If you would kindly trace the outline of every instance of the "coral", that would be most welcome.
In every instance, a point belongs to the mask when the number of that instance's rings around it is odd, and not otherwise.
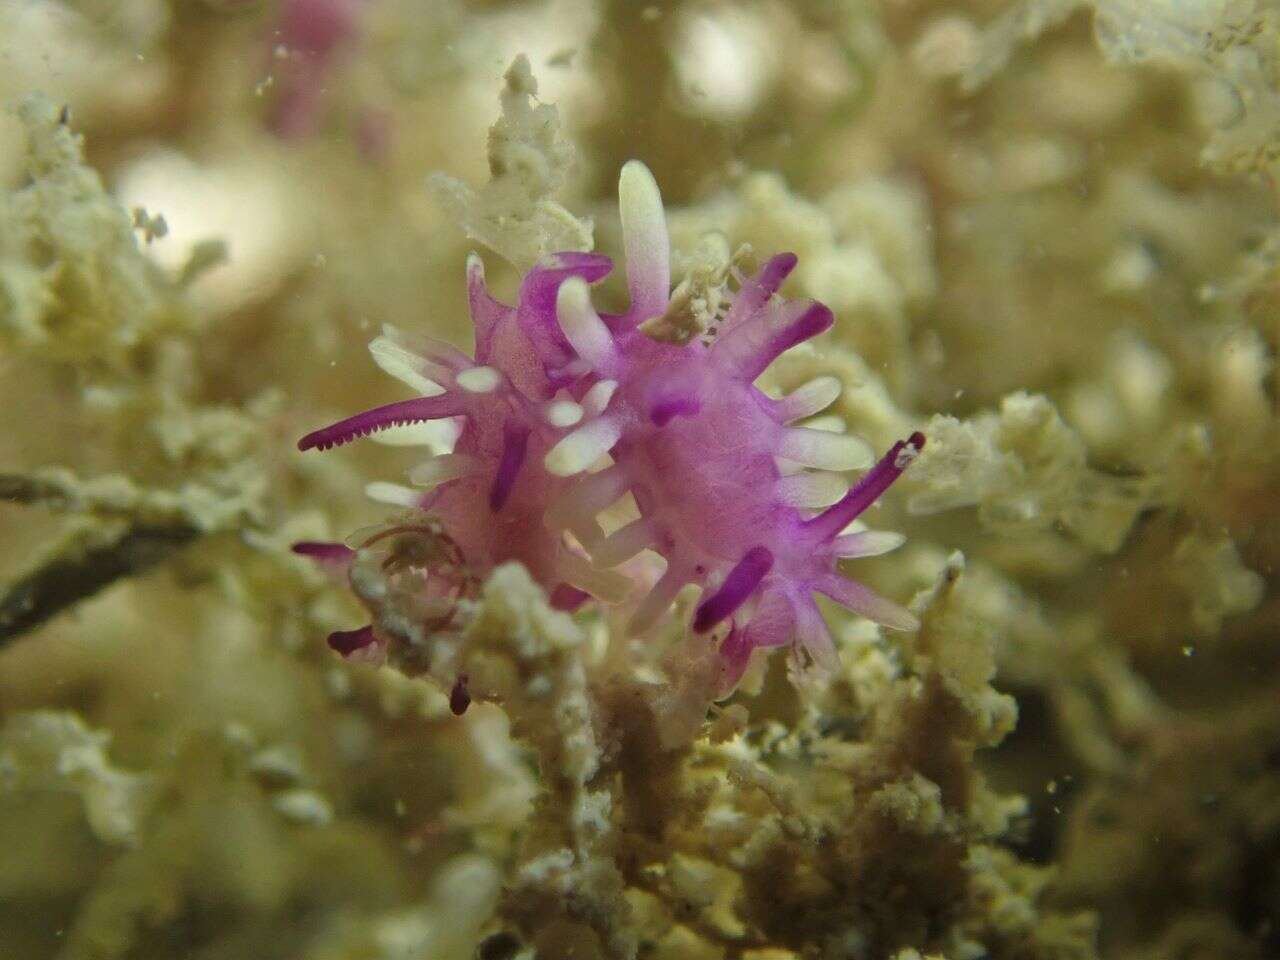
[[[12,792],[23,790],[68,791],[78,794],[84,805],[86,818],[95,835],[107,843],[125,843],[135,840],[152,794],[150,777],[116,769],[107,757],[110,734],[88,729],[80,718],[73,714],[48,711],[12,715],[0,731],[0,790]]]
[[[634,957],[638,949],[676,957],[783,947],[802,955],[815,950],[883,951],[904,941],[947,953],[984,949],[997,956],[1091,957],[1092,923],[1088,915],[1045,914],[1046,874],[989,845],[1024,809],[1021,800],[994,794],[971,767],[972,751],[998,743],[1014,725],[1014,703],[989,687],[994,664],[990,637],[955,604],[964,561],[953,556],[932,590],[918,601],[923,628],[901,663],[886,663],[874,642],[833,676],[805,681],[808,705],[790,729],[774,722],[749,732],[731,721],[694,739],[664,733],[680,704],[662,686],[615,671],[589,653],[587,633],[566,614],[552,610],[525,570],[512,564],[494,571],[464,628],[438,633],[419,651],[425,668],[439,683],[463,674],[475,699],[499,703],[538,758],[543,788],[496,911],[502,926],[490,938],[554,954],[573,949],[585,956]],[[838,715],[861,729],[855,740],[828,725]],[[714,669],[702,677],[703,689],[716,681]]]
[[[577,218],[552,198],[563,186],[574,160],[573,146],[562,136],[556,107],[549,104],[534,105],[538,87],[526,56],[517,57],[504,76],[506,83],[501,99],[503,117],[490,131],[488,147],[490,182],[478,192],[458,180],[435,173],[428,182],[434,196],[467,235],[487,245],[522,270],[528,270],[542,258],[558,252],[591,250],[593,233],[591,221]]]
[[[26,165],[32,180],[25,188],[6,196],[0,208],[0,333],[8,343],[37,354],[109,367],[119,367],[136,346],[175,326],[182,318],[167,282],[137,247],[131,218],[106,194],[98,174],[83,162],[83,140],[71,130],[68,109],[43,96],[28,97],[17,112],[28,134]]]
[[[991,529],[1017,535],[1062,525],[1094,549],[1112,553],[1119,548],[1139,512],[1157,498],[1151,481],[1108,476],[1087,466],[1087,449],[1046,398],[1015,394],[1004,398],[998,415],[986,414],[964,423],[953,417],[937,417],[926,427],[932,441],[914,480],[922,490],[910,499],[911,509],[923,513],[977,505],[981,521]]]
[[[1225,540],[1212,541],[1202,536],[1191,535],[1182,540],[1175,549],[1170,561],[1180,583],[1191,602],[1192,623],[1197,630],[1207,635],[1214,635],[1221,630],[1225,618],[1255,608],[1264,595],[1264,582],[1261,575],[1244,567],[1233,544]]]
[[[1100,783],[1083,796],[1074,811],[1064,839],[1061,891],[1070,902],[1139,903],[1143,909],[1103,915],[1116,950],[1135,956],[1158,956],[1166,950],[1214,951],[1216,955],[1245,958],[1271,956],[1280,944],[1280,886],[1275,852],[1280,841],[1280,819],[1277,815],[1280,780],[1274,760],[1280,726],[1274,699],[1266,695],[1199,718],[1180,718],[1154,730],[1145,760],[1126,783]],[[1163,826],[1159,834],[1142,829],[1142,823],[1154,820]]]
[[[971,89],[983,83],[1006,62],[1015,44],[1034,38],[1078,9],[1091,8],[1098,45],[1107,57],[1117,63],[1156,63],[1180,68],[1200,77],[1196,103],[1212,134],[1202,154],[1206,162],[1237,170],[1265,170],[1274,164],[1280,132],[1280,91],[1277,87],[1275,52],[1265,39],[1275,28],[1275,11],[1257,0],[1230,0],[1224,3],[1183,4],[1172,0],[1136,3],[1132,0],[1033,0],[1014,4],[991,24],[976,45],[985,49],[963,73],[963,82]]]
[[[107,192],[96,172],[83,161],[83,139],[72,131],[68,109],[34,94],[17,111],[26,131],[28,184],[6,198],[0,212],[0,335],[20,354],[74,368],[82,383],[84,412],[129,452],[129,472],[89,477],[63,466],[5,475],[0,494],[6,500],[49,507],[72,516],[70,528],[38,551],[38,559],[0,601],[0,635],[9,639],[124,576],[146,569],[198,537],[262,524],[268,492],[258,459],[262,439],[251,414],[220,405],[192,403],[191,342],[199,325],[183,287],[200,272],[199,252],[173,278],[146,257],[135,235],[135,221]],[[140,384],[133,375],[136,368],[153,366],[164,375]]]

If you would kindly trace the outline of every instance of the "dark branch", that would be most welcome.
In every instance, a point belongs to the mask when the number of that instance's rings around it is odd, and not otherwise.
[[[42,624],[73,605],[92,596],[121,578],[138,574],[167,558],[199,535],[197,528],[182,525],[166,526],[135,525],[125,528],[118,537],[46,561],[11,585],[0,601],[0,647]],[[4,490],[0,494],[7,499],[17,499]]]

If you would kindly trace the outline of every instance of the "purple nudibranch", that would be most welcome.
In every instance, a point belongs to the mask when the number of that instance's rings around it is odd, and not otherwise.
[[[887,553],[903,541],[899,534],[846,530],[908,467],[926,443],[920,432],[898,442],[873,466],[869,447],[855,437],[794,425],[834,403],[842,389],[834,377],[821,377],[776,400],[753,384],[779,354],[826,331],[835,321],[829,309],[813,300],[785,300],[777,292],[797,263],[794,254],[774,255],[753,278],[743,278],[713,337],[678,343],[657,340],[640,328],[670,308],[669,242],[659,190],[646,166],[633,160],[622,168],[619,191],[630,307],[622,314],[600,314],[591,303],[591,287],[612,269],[612,261],[598,254],[567,252],[546,257],[523,278],[514,307],[490,297],[479,257],[468,258],[467,281],[476,342],[474,359],[444,342],[387,329],[370,346],[377,363],[421,395],[359,414],[303,437],[298,447],[326,449],[393,427],[447,420],[457,435],[451,451],[433,458],[409,474],[417,488],[375,483],[369,493],[385,502],[433,516],[477,578],[506,561],[520,561],[560,607],[570,610],[587,599],[633,605],[628,628],[636,635],[653,628],[686,584],[703,589],[691,623],[696,634],[723,627],[724,690],[733,689],[754,649],[785,646],[802,649],[819,664],[831,664],[835,649],[814,597],[819,593],[887,627],[910,630],[918,625],[911,613],[838,572],[839,560]],[[633,519],[607,534],[599,515],[629,494]],[[633,559],[647,550],[667,563],[660,576],[646,578]],[[839,472],[869,467],[867,473],[847,491]],[[310,544],[303,552],[331,561],[339,555]]]

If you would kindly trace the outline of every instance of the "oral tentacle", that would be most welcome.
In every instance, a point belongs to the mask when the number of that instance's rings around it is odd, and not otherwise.
[[[374,481],[365,485],[364,492],[369,499],[390,506],[406,509],[421,508],[424,502],[423,495],[418,491],[402,485],[383,481]]]
[[[493,340],[500,326],[514,316],[514,311],[491,296],[487,288],[483,262],[477,254],[471,252],[467,259],[466,273],[470,313],[475,331],[476,358],[486,363],[493,349]]]
[[[832,672],[838,668],[839,663],[833,639],[819,608],[811,596],[806,595],[795,600],[793,607],[795,619],[795,633],[798,643],[809,655],[820,669]]]
[[[565,550],[560,556],[558,562],[558,572],[563,581],[572,586],[583,590],[600,600],[611,603],[618,603],[626,599],[632,588],[632,581],[627,577],[612,571],[598,569],[587,560],[570,551]]]
[[[419,356],[445,370],[456,372],[474,366],[475,362],[470,356],[446,341],[420,333],[404,331],[390,324],[384,324],[382,330],[383,336],[409,352]]]

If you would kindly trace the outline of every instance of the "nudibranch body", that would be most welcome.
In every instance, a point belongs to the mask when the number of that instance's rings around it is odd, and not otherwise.
[[[462,425],[452,452],[433,458],[410,475],[426,492],[379,484],[371,491],[398,505],[434,515],[478,576],[507,560],[520,560],[562,606],[571,607],[587,596],[610,603],[625,599],[632,582],[617,569],[645,549],[663,557],[667,566],[630,615],[630,631],[642,634],[662,617],[685,585],[703,589],[691,626],[698,634],[721,628],[726,690],[736,682],[754,648],[790,645],[821,663],[831,662],[833,646],[814,597],[820,593],[890,628],[914,628],[912,614],[838,573],[839,560],[883,553],[902,543],[899,535],[847,529],[916,457],[925,439],[918,433],[898,443],[849,490],[839,472],[871,466],[871,450],[857,438],[794,425],[824,409],[839,396],[840,383],[822,377],[777,400],[754,385],[774,358],[832,326],[832,312],[815,301],[782,299],[777,292],[797,261],[790,253],[775,256],[752,278],[745,278],[713,334],[680,342],[651,336],[652,325],[675,308],[671,301],[669,242],[658,188],[647,168],[634,160],[623,168],[619,190],[630,306],[623,315],[597,314],[589,290],[612,269],[608,257],[568,252],[548,258],[525,276],[514,308],[490,297],[478,258],[468,262],[470,306],[476,333],[475,360],[445,344],[389,332],[371,346],[379,364],[424,395],[367,412],[303,438],[300,448],[325,448],[394,425],[458,417]],[[599,515],[630,494],[636,518],[606,535]]]
[[[548,328],[539,319],[543,302],[554,305],[555,290],[569,277],[601,278],[611,266],[606,258],[572,253],[559,255],[531,271],[522,284],[518,309],[499,303],[487,294],[481,262],[473,257],[468,264],[469,301],[477,341],[474,360],[447,343],[387,328],[370,346],[378,366],[424,395],[370,410],[308,435],[299,442],[300,449],[325,449],[396,426],[439,420],[461,421],[452,451],[429,458],[408,473],[415,489],[387,483],[371,484],[367,491],[377,500],[436,517],[471,569],[483,575],[501,563],[517,559],[565,607],[576,606],[587,594],[606,601],[624,598],[628,584],[621,576],[598,570],[543,521],[547,506],[565,491],[567,481],[543,469],[542,462],[571,425],[584,415],[579,404],[568,398],[567,375],[544,361],[548,354],[564,364],[569,358],[545,337]]]

